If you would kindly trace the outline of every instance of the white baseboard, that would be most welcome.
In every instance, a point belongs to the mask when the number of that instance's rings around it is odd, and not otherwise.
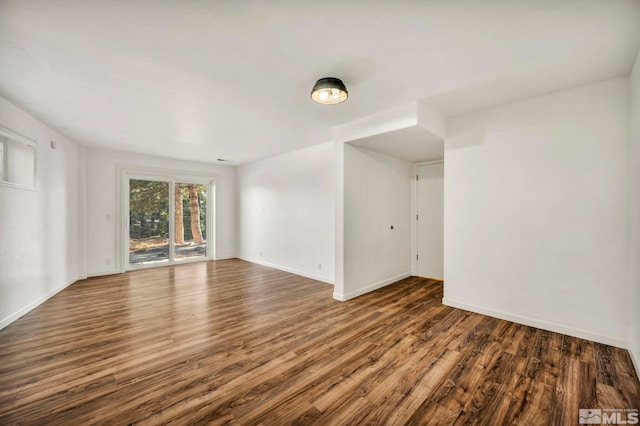
[[[104,271],[106,272],[90,273],[88,274],[86,278],[98,277],[121,274],[123,272],[115,271]]]
[[[217,257],[215,260],[215,261],[228,260],[232,259],[236,259],[239,257],[232,255],[228,255],[230,256]]]
[[[234,256],[228,257],[218,258],[214,260],[209,258],[210,259],[202,259],[184,260],[178,263],[163,265],[159,265],[151,264],[147,266],[139,267],[132,270],[148,269],[152,268],[163,267],[177,266],[190,263],[227,260],[237,258]],[[87,274],[84,278],[98,277],[122,274],[128,271],[122,270],[123,271],[115,270],[110,271],[92,272]]]
[[[565,326],[555,323],[519,315],[494,310],[461,302],[444,297],[441,302],[445,305],[489,316],[502,319],[513,322],[567,335],[597,342],[625,349],[629,347],[626,340],[594,333],[584,330]]]
[[[409,271],[396,276],[385,279],[377,282],[371,285],[348,293],[344,294],[333,292],[333,298],[340,301],[346,301],[367,293],[378,289],[408,277],[412,275]]]
[[[636,354],[630,344],[628,346],[628,351],[630,355],[632,362],[634,365],[636,372],[638,378],[640,378],[640,354]]]
[[[52,290],[10,315],[6,317],[0,321],[0,330],[4,328],[10,324],[38,306],[56,294],[82,278],[83,277],[77,277]]]
[[[256,259],[242,257],[238,257],[239,259],[258,264],[264,266],[301,276],[323,282],[334,285],[334,281],[324,276],[314,274],[288,267],[271,263]]]

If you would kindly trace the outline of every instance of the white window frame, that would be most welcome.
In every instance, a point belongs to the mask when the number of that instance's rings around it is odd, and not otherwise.
[[[5,176],[7,168],[6,144],[6,137],[2,136],[0,136],[0,181],[2,182],[6,182],[6,178]]]
[[[212,174],[161,169],[134,166],[118,165],[118,207],[117,226],[119,230],[117,245],[117,268],[120,272],[164,266],[177,265],[186,263],[216,260],[216,232],[215,221],[217,205],[216,198],[216,181],[220,175]],[[136,179],[169,182],[169,249],[170,253],[168,262],[133,265],[129,263],[129,185],[130,179]],[[207,204],[206,219],[207,223],[206,256],[202,257],[182,259],[176,260],[174,251],[175,219],[175,213],[173,205],[174,197],[172,197],[176,183],[189,183],[207,186]]]
[[[19,130],[3,122],[0,122],[0,143],[3,147],[1,160],[2,162],[2,173],[0,176],[0,185],[15,188],[36,191],[37,173],[37,149],[38,145],[36,140],[29,137]],[[8,181],[8,168],[9,170],[8,157],[9,143],[13,143],[29,147],[33,149],[33,168],[32,185],[26,185]]]

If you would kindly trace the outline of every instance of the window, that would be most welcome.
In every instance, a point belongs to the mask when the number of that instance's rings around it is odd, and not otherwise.
[[[37,145],[35,141],[4,125],[0,125],[0,184],[3,185],[26,189],[35,189],[36,157],[36,149]]]
[[[6,142],[6,138],[4,137],[0,137],[0,181],[4,181],[6,180],[4,172],[5,168],[5,154],[4,156]]]
[[[215,259],[214,229],[215,195],[215,176],[196,172],[186,172],[130,166],[118,166],[121,192],[119,207],[121,213],[118,225],[123,240],[119,241],[118,267],[121,271],[171,264]]]

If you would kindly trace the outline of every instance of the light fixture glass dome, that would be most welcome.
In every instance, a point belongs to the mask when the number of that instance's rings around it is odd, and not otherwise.
[[[346,101],[348,97],[348,93],[346,87],[343,82],[339,79],[331,77],[327,77],[318,80],[315,84],[312,90],[311,95],[312,100],[321,104],[337,104]]]

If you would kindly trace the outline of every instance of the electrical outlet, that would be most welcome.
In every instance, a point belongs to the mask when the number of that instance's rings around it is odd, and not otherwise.
[[[111,265],[111,260],[112,259],[108,258],[105,260],[105,264],[107,265]]]
[[[318,269],[321,270],[322,270],[322,263],[319,263],[318,265]]]

